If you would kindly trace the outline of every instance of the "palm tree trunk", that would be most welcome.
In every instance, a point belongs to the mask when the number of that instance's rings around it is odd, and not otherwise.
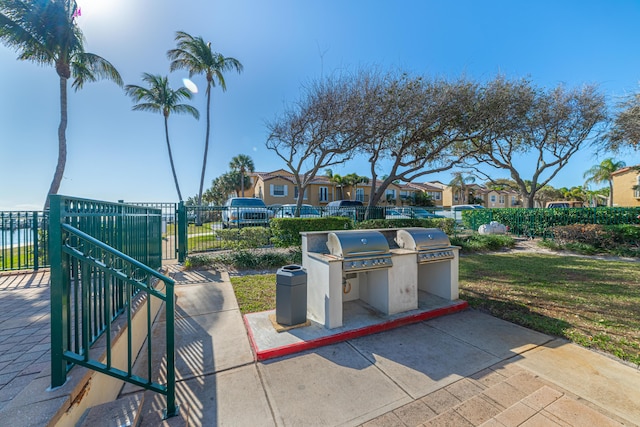
[[[179,187],[177,176],[175,169],[172,153],[169,140],[168,127],[168,116],[165,115],[164,117],[165,133],[168,151],[171,167],[175,184],[179,199],[179,201],[183,201]]]
[[[241,193],[242,197],[245,197],[244,186],[244,172],[245,172],[244,168],[242,168],[240,169],[241,177]]]
[[[60,121],[58,129],[58,159],[53,179],[45,201],[44,210],[49,210],[49,195],[57,194],[63,177],[66,164],[67,149],[66,144],[67,111],[67,78],[61,76],[59,84],[60,86]]]
[[[210,130],[210,107],[211,89],[209,85],[207,91],[207,106],[206,127],[205,146],[201,176],[199,191],[198,196],[198,205],[202,205],[202,198],[206,167],[207,161],[209,144]]]
[[[612,180],[609,180],[610,193],[609,196],[608,205],[609,207],[613,207],[613,193],[614,191],[613,184]]]

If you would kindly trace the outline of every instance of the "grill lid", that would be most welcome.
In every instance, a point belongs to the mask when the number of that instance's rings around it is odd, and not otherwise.
[[[421,251],[447,247],[450,246],[450,241],[447,235],[441,230],[437,228],[417,228],[398,229],[395,240],[399,247],[411,250]]]
[[[389,245],[383,234],[377,231],[370,230],[364,231],[344,231],[330,232],[328,235],[327,246],[331,255],[344,258],[390,254]]]

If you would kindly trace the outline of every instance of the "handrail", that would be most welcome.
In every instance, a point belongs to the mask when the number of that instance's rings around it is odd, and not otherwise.
[[[74,234],[88,241],[92,244],[99,247],[99,248],[117,256],[127,262],[134,265],[137,268],[142,270],[159,279],[166,282],[170,282],[171,285],[175,285],[175,280],[163,275],[157,271],[140,262],[121,252],[116,249],[109,246],[76,228],[66,224],[62,224],[61,228]],[[77,249],[70,246],[66,246],[67,248],[77,250]],[[114,272],[118,272],[118,269],[111,268]],[[160,297],[161,294],[157,293],[155,296]],[[96,265],[100,265],[97,262]]]
[[[122,204],[68,198],[64,196],[51,196],[50,226],[51,280],[51,366],[52,388],[65,384],[67,372],[76,364],[164,395],[167,401],[166,418],[178,414],[175,399],[175,318],[174,281],[140,260],[156,260],[160,227],[159,210],[131,207],[122,208]],[[167,381],[164,385],[153,381],[152,357],[153,347],[151,330],[153,325],[152,297],[164,303],[166,318],[166,372],[161,375]],[[143,315],[146,310],[146,340],[147,362],[146,376],[138,372],[133,374],[133,367],[140,343],[135,345],[132,333],[134,320]],[[126,356],[113,353],[112,344],[119,329],[113,327],[116,322],[126,324]],[[90,354],[92,346],[99,339],[105,339],[106,360],[100,361]],[[141,257],[139,261],[122,251],[133,247]],[[164,283],[164,293],[154,285],[157,280]],[[120,247],[115,248],[101,240],[101,236]],[[95,237],[80,228],[92,231]],[[122,362],[114,362],[119,355]]]

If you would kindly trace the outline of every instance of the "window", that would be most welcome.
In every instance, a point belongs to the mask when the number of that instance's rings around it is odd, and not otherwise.
[[[394,189],[387,189],[386,192],[387,197],[393,199],[397,198],[396,197],[396,190]]]
[[[299,192],[299,190],[297,186],[295,186],[294,189],[294,198],[297,200]],[[305,188],[304,195],[303,194],[303,199],[306,200],[308,199],[308,188]]]
[[[497,202],[496,201],[496,195],[491,195],[490,197],[490,201],[493,203]]]
[[[500,195],[499,198],[499,202],[500,204],[504,204],[505,202],[505,197],[504,195]]]
[[[319,187],[319,201],[322,202],[327,202],[328,200],[328,187]]]
[[[432,200],[441,200],[441,192],[427,192],[427,196],[428,194],[430,196]],[[457,201],[457,198],[456,199]]]
[[[356,200],[363,202],[364,200],[364,189],[358,188],[356,190]]]
[[[271,196],[278,197],[283,197],[287,196],[287,192],[288,188],[287,185],[274,184],[270,184],[270,192]]]
[[[515,205],[519,204],[517,202],[517,196],[511,196],[511,205]]]

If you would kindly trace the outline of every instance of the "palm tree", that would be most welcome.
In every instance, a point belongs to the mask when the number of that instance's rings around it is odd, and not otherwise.
[[[333,174],[333,172],[330,168],[325,170],[326,175],[329,179],[329,180],[333,185],[335,189],[339,189],[339,196],[334,198],[336,200],[343,200],[343,187],[347,185],[345,178],[338,174]]]
[[[612,173],[626,166],[624,161],[616,161],[612,158],[609,158],[602,161],[599,165],[595,165],[589,169],[583,174],[583,178],[587,178],[584,185],[587,185],[592,182],[597,184],[599,183],[608,182],[609,186],[609,194],[608,203],[609,207],[613,207],[613,190]]]
[[[452,181],[448,184],[452,189],[452,194],[459,193],[461,197],[461,204],[465,204],[467,199],[467,184],[474,183],[476,178],[470,175],[464,176],[462,172],[455,172]]]
[[[360,176],[355,173],[351,173],[343,177],[343,186],[349,186],[353,188],[352,197],[354,200],[357,196],[357,190],[358,184],[368,184],[370,180],[365,176]]]
[[[202,198],[209,144],[210,124],[211,88],[215,86],[216,80],[224,92],[226,89],[226,85],[223,72],[235,69],[239,74],[243,69],[242,64],[237,60],[212,51],[210,42],[206,43],[201,37],[194,37],[184,32],[178,31],[175,38],[178,48],[167,51],[167,56],[171,60],[170,69],[172,71],[179,69],[188,69],[190,78],[196,74],[205,74],[207,83],[206,91],[207,101],[205,146],[199,191],[198,196],[198,201],[200,204]]]
[[[54,65],[59,78],[60,94],[60,121],[58,129],[58,159],[53,179],[50,186],[44,208],[46,210],[49,206],[49,196],[58,192],[65,169],[67,152],[66,131],[68,122],[67,101],[67,83],[69,78],[74,77],[72,86],[76,91],[82,88],[86,82],[92,82],[102,79],[108,79],[122,87],[122,79],[115,67],[102,57],[85,51],[83,35],[75,20],[78,13],[77,4],[74,0],[42,1],[0,0],[0,41],[19,52],[18,59],[32,61],[42,65]]]
[[[183,114],[188,114],[199,120],[199,113],[197,109],[192,106],[179,103],[184,99],[191,99],[192,95],[186,88],[182,87],[175,91],[169,87],[168,77],[144,73],[142,79],[149,87],[147,88],[135,85],[125,85],[125,93],[139,103],[131,108],[135,111],[149,111],[162,114],[164,118],[164,123],[166,142],[173,176],[179,200],[183,200],[181,194],[173,160],[168,131],[168,120],[170,113]]]
[[[254,173],[255,169],[254,164],[251,158],[247,155],[240,154],[232,159],[229,165],[232,171],[240,172],[241,196],[244,197],[245,174],[248,172]]]

